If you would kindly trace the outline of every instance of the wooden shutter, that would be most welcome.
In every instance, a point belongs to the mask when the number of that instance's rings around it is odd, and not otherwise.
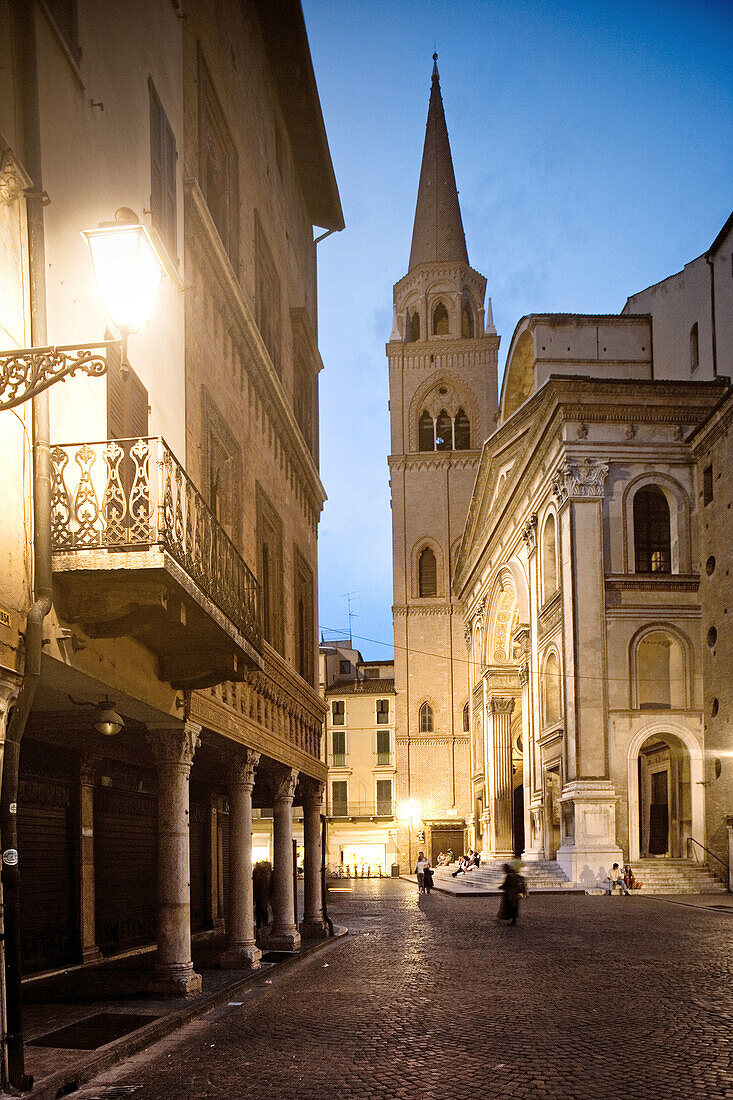
[[[164,130],[165,167],[164,182],[164,215],[163,219],[164,239],[171,253],[175,255],[176,247],[176,169],[177,155],[175,139],[167,117],[163,114]]]
[[[207,789],[191,784],[190,789],[189,823],[190,857],[190,899],[191,931],[195,933],[211,927],[210,908],[210,820],[211,816],[210,803]]]
[[[133,439],[148,437],[148,392],[132,368],[125,379],[120,374],[120,354],[112,351],[108,355],[107,386],[107,430],[109,439]]]
[[[164,221],[164,115],[160,101],[152,81],[149,78],[150,112],[150,146],[151,168],[151,217],[153,226],[158,229],[165,240]]]

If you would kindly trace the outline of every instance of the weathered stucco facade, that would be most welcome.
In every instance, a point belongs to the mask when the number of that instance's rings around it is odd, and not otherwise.
[[[54,601],[44,623],[42,657],[32,696],[22,639],[33,594],[31,404],[0,413],[0,454],[4,487],[0,558],[0,666],[3,675],[2,724],[23,677],[30,712],[22,732],[18,823],[22,965],[25,973],[87,961],[158,940],[155,989],[178,996],[201,988],[191,962],[191,934],[222,933],[222,965],[259,965],[251,916],[252,807],[273,814],[275,880],[270,946],[297,949],[301,935],[293,920],[292,867],[293,804],[302,808],[306,870],[305,933],[320,935],[320,808],[326,776],[320,741],[325,708],[317,689],[317,526],[325,494],[319,478],[315,225],[338,231],[343,221],[299,3],[191,3],[182,19],[175,3],[147,4],[70,4],[64,21],[45,5],[4,5],[0,11],[3,86],[0,101],[0,324],[5,348],[39,343],[29,319],[42,317],[48,344],[88,343],[118,336],[99,305],[86,244],[80,234],[130,207],[149,232],[166,271],[151,323],[130,337],[127,364],[108,348],[106,377],[75,376],[49,390],[52,498],[50,525]],[[35,276],[26,222],[28,204],[42,199],[43,279]],[[106,698],[124,724],[116,736],[103,736],[92,724]],[[28,86],[37,65],[38,110]]]

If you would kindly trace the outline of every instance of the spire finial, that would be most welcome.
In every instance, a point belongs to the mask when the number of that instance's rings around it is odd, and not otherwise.
[[[439,79],[439,73],[437,65],[438,54],[435,51],[432,56],[433,56],[434,65],[433,67],[432,76],[432,80]]]

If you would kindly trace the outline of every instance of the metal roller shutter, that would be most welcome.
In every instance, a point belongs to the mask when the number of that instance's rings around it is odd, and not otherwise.
[[[151,791],[120,789],[116,786],[103,785],[95,789],[94,808],[94,840],[97,943],[103,954],[154,942],[156,937],[157,886],[157,795]],[[115,775],[114,779],[124,782],[125,776]],[[135,778],[131,776],[130,786],[135,783]],[[151,787],[155,781],[152,776],[149,781]]]
[[[65,764],[55,760],[57,752],[53,747],[24,741],[21,756],[18,813],[18,839],[20,875],[21,935],[21,962],[23,973],[32,973],[80,961],[80,941],[77,920],[77,882],[74,835],[75,810],[74,787],[71,775],[62,775],[69,766],[68,753]],[[43,772],[58,771],[61,775],[50,776]]]
[[[221,856],[221,866],[223,910],[221,915],[226,919],[228,918],[229,882],[229,813],[220,811],[218,817],[219,839],[220,837],[219,849]]]

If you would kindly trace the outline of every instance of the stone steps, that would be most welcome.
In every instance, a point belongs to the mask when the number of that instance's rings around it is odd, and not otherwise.
[[[727,894],[727,888],[710,870],[706,865],[685,859],[641,859],[632,864],[635,876],[643,886],[633,893],[646,894]],[[504,878],[501,862],[491,862],[474,869],[453,879],[451,874],[457,867],[457,863],[444,867],[434,869],[436,883],[454,883],[461,886],[461,893],[476,891],[497,891]],[[560,866],[553,861],[523,864],[521,871],[530,890],[574,888],[574,884],[568,881]]]

